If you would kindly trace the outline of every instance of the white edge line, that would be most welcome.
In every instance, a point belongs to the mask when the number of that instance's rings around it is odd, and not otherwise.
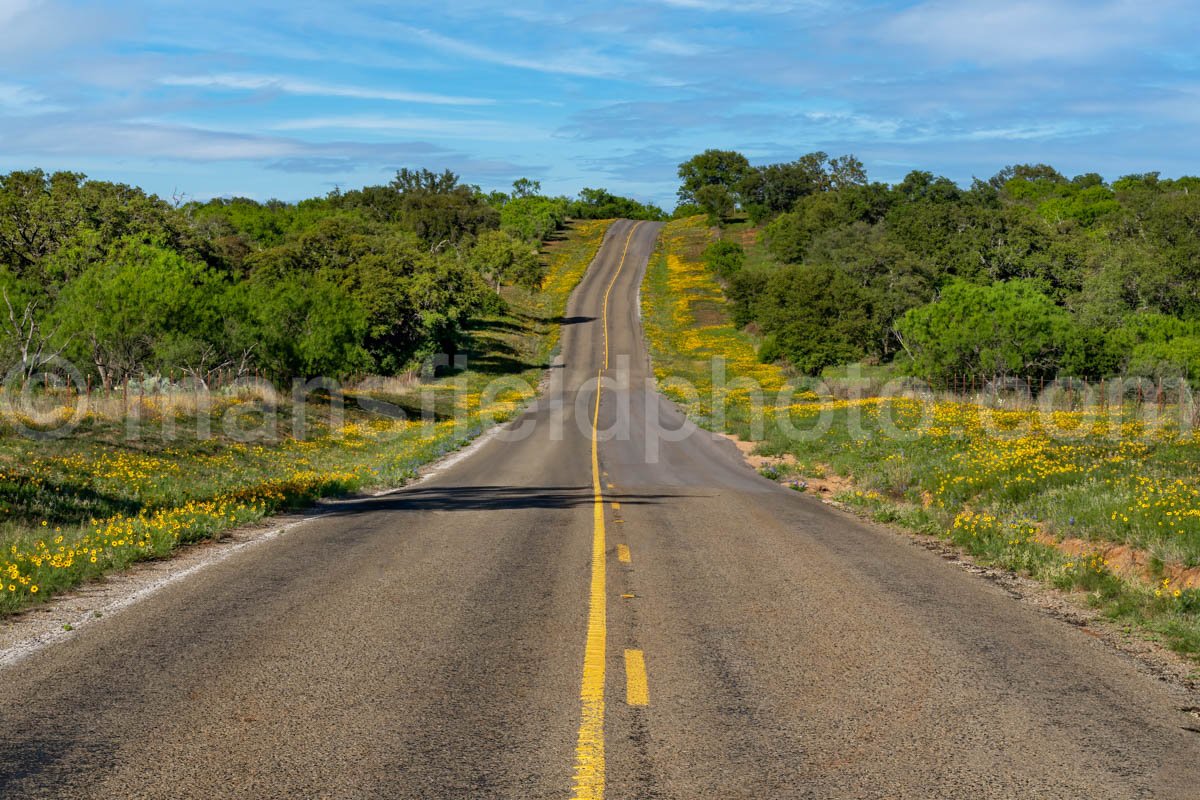
[[[250,534],[251,538],[233,543],[211,540],[215,546],[196,563],[177,569],[110,600],[89,608],[76,619],[63,623],[57,620],[54,627],[20,640],[0,651],[0,670],[10,668],[41,650],[69,639],[86,626],[107,619],[176,583],[184,580],[245,550],[270,542],[324,515],[311,513],[305,517]],[[521,417],[528,410],[528,406],[513,420],[492,426],[479,434],[465,446],[434,461],[419,470],[417,477],[403,485],[362,495],[318,500],[309,507],[328,506],[391,495],[423,483],[471,457],[502,431]],[[45,608],[52,608],[55,603],[65,604],[79,601],[78,589],[86,587],[86,583],[52,599]],[[170,559],[160,562],[143,562],[132,566],[126,575],[155,563],[169,567]],[[175,552],[176,557],[186,556],[190,550],[184,549]],[[235,528],[227,532],[231,534],[239,530]]]
[[[234,543],[211,540],[215,547],[198,562],[171,572],[101,605],[87,609],[75,621],[61,624],[56,620],[55,627],[20,640],[0,651],[0,670],[10,668],[43,649],[71,638],[86,626],[108,618],[209,567],[218,564],[243,551],[274,540],[323,515],[311,514],[306,517],[251,534],[251,538]],[[337,504],[392,495],[418,485],[448,470],[474,455],[503,430],[514,425],[544,398],[546,389],[554,376],[554,365],[561,364],[561,354],[556,354],[539,384],[537,392],[514,418],[504,423],[495,424],[483,431],[463,447],[420,468],[417,477],[403,485],[358,496],[315,501],[313,506]],[[79,599],[76,593],[86,583],[52,599],[43,609],[52,609],[55,603],[65,604]],[[130,572],[154,563],[170,565],[169,559],[164,562],[144,562],[131,566]],[[603,240],[585,273],[590,270],[604,245]],[[173,557],[186,556],[188,549],[174,552]],[[612,231],[611,224],[605,235],[605,240]],[[227,532],[231,534],[239,530],[235,528]],[[579,288],[577,283],[570,295]]]

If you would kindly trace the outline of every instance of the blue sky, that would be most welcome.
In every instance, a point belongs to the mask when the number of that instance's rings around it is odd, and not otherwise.
[[[517,176],[536,178],[553,194],[597,186],[672,206],[677,163],[708,147],[739,149],[757,163],[788,160],[814,150],[858,155],[874,179],[894,181],[918,167],[965,183],[1016,162],[1046,161],[1068,174],[1097,170],[1107,177],[1156,169],[1167,175],[1200,173],[1196,147],[1200,125],[1200,10],[1189,2],[1108,0],[925,0],[919,3],[878,0],[658,0],[654,2],[566,3],[475,0],[431,2],[66,2],[62,0],[0,0],[0,171],[38,166],[140,185],[161,195],[278,197],[293,200],[343,187],[386,182],[399,166],[449,168],[487,189],[507,187]]]

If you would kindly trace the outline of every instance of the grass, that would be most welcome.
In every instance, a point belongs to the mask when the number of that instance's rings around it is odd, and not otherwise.
[[[512,418],[533,395],[556,346],[565,303],[599,248],[608,222],[588,222],[574,226],[566,238],[547,249],[548,276],[541,292],[506,291],[507,311],[473,325],[465,368],[426,382],[415,377],[365,381],[359,388],[346,390],[341,404],[327,392],[314,392],[302,401],[264,386],[219,393],[92,398],[83,414],[63,405],[71,398],[39,398],[54,405],[36,412],[0,414],[0,614],[12,613],[86,581],[141,560],[164,557],[183,544],[219,537],[231,528],[326,497],[405,483],[422,465],[460,447],[490,425]],[[55,427],[75,415],[77,426],[66,436],[27,435]]]
[[[642,290],[646,330],[660,385],[701,425],[759,442],[758,453],[782,457],[770,476],[803,489],[806,479],[835,473],[854,487],[836,498],[863,516],[946,538],[981,562],[1031,576],[1064,591],[1076,592],[1109,617],[1133,625],[1193,658],[1200,658],[1200,435],[1190,429],[1191,414],[1134,405],[1102,404],[1077,408],[995,407],[954,398],[905,393],[871,396],[886,380],[887,368],[825,375],[825,380],[791,378],[776,366],[756,362],[754,338],[726,322],[715,324],[692,314],[694,301],[719,299],[720,286],[699,260],[699,252],[711,235],[698,218],[668,224]],[[762,402],[747,382],[726,386],[714,379],[713,358],[723,359],[728,379],[749,378],[762,387]]]

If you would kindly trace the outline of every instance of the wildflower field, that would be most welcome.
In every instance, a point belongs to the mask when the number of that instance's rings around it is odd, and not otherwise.
[[[949,540],[984,563],[1017,571],[1083,597],[1112,618],[1193,657],[1200,657],[1200,434],[1193,430],[1194,408],[1159,407],[1094,397],[1090,402],[1048,394],[1036,402],[1018,403],[917,392],[904,382],[870,397],[850,371],[842,381],[787,376],[779,367],[756,362],[754,337],[736,329],[718,312],[724,301],[721,287],[699,258],[712,236],[700,218],[670,222],[646,277],[643,299],[646,332],[660,386],[701,425],[757,442],[757,453],[779,457],[769,475],[802,492],[810,482],[833,475],[850,487],[835,498],[861,514]]]
[[[327,393],[311,393],[301,401],[261,385],[183,398],[169,394],[119,398],[93,398],[88,406],[75,406],[82,398],[59,398],[62,407],[45,409],[33,417],[9,404],[0,419],[0,613],[9,613],[96,576],[143,559],[163,557],[182,544],[219,537],[224,530],[324,497],[403,483],[422,465],[460,447],[490,425],[512,418],[534,394],[558,340],[560,318],[570,294],[598,250],[609,223],[596,220],[575,225],[566,239],[550,245],[548,275],[541,291],[506,290],[507,312],[474,324],[465,369],[435,380],[392,381],[345,390],[342,403]],[[78,424],[64,436],[43,435],[71,418]]]

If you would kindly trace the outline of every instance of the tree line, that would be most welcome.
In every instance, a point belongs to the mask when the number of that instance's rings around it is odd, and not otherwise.
[[[704,258],[726,283],[735,321],[762,333],[761,358],[788,362],[811,375],[829,366],[858,361],[893,364],[940,385],[955,375],[1044,379],[1132,377],[1200,379],[1200,177],[1163,178],[1157,173],[1128,175],[1110,183],[1094,172],[1069,178],[1044,164],[1011,166],[966,188],[926,171],[913,171],[895,185],[869,181],[861,162],[851,156],[806,155],[791,163],[752,166],[739,152],[710,150],[680,165],[680,213],[706,213],[712,225],[754,226],[768,257],[751,260],[737,242],[722,240],[709,247]]]
[[[239,198],[173,203],[126,184],[89,180],[80,173],[33,170],[0,175],[0,365],[10,377],[31,376],[60,359],[68,359],[97,386],[113,387],[129,380],[189,379],[207,384],[216,374],[259,374],[279,383],[302,377],[401,373],[434,353],[453,353],[462,346],[471,319],[500,310],[503,284],[538,289],[545,274],[538,247],[573,218],[663,217],[662,210],[598,189],[585,189],[578,198],[546,197],[535,180],[518,179],[511,193],[485,193],[450,172],[401,169],[391,182],[292,203]]]

